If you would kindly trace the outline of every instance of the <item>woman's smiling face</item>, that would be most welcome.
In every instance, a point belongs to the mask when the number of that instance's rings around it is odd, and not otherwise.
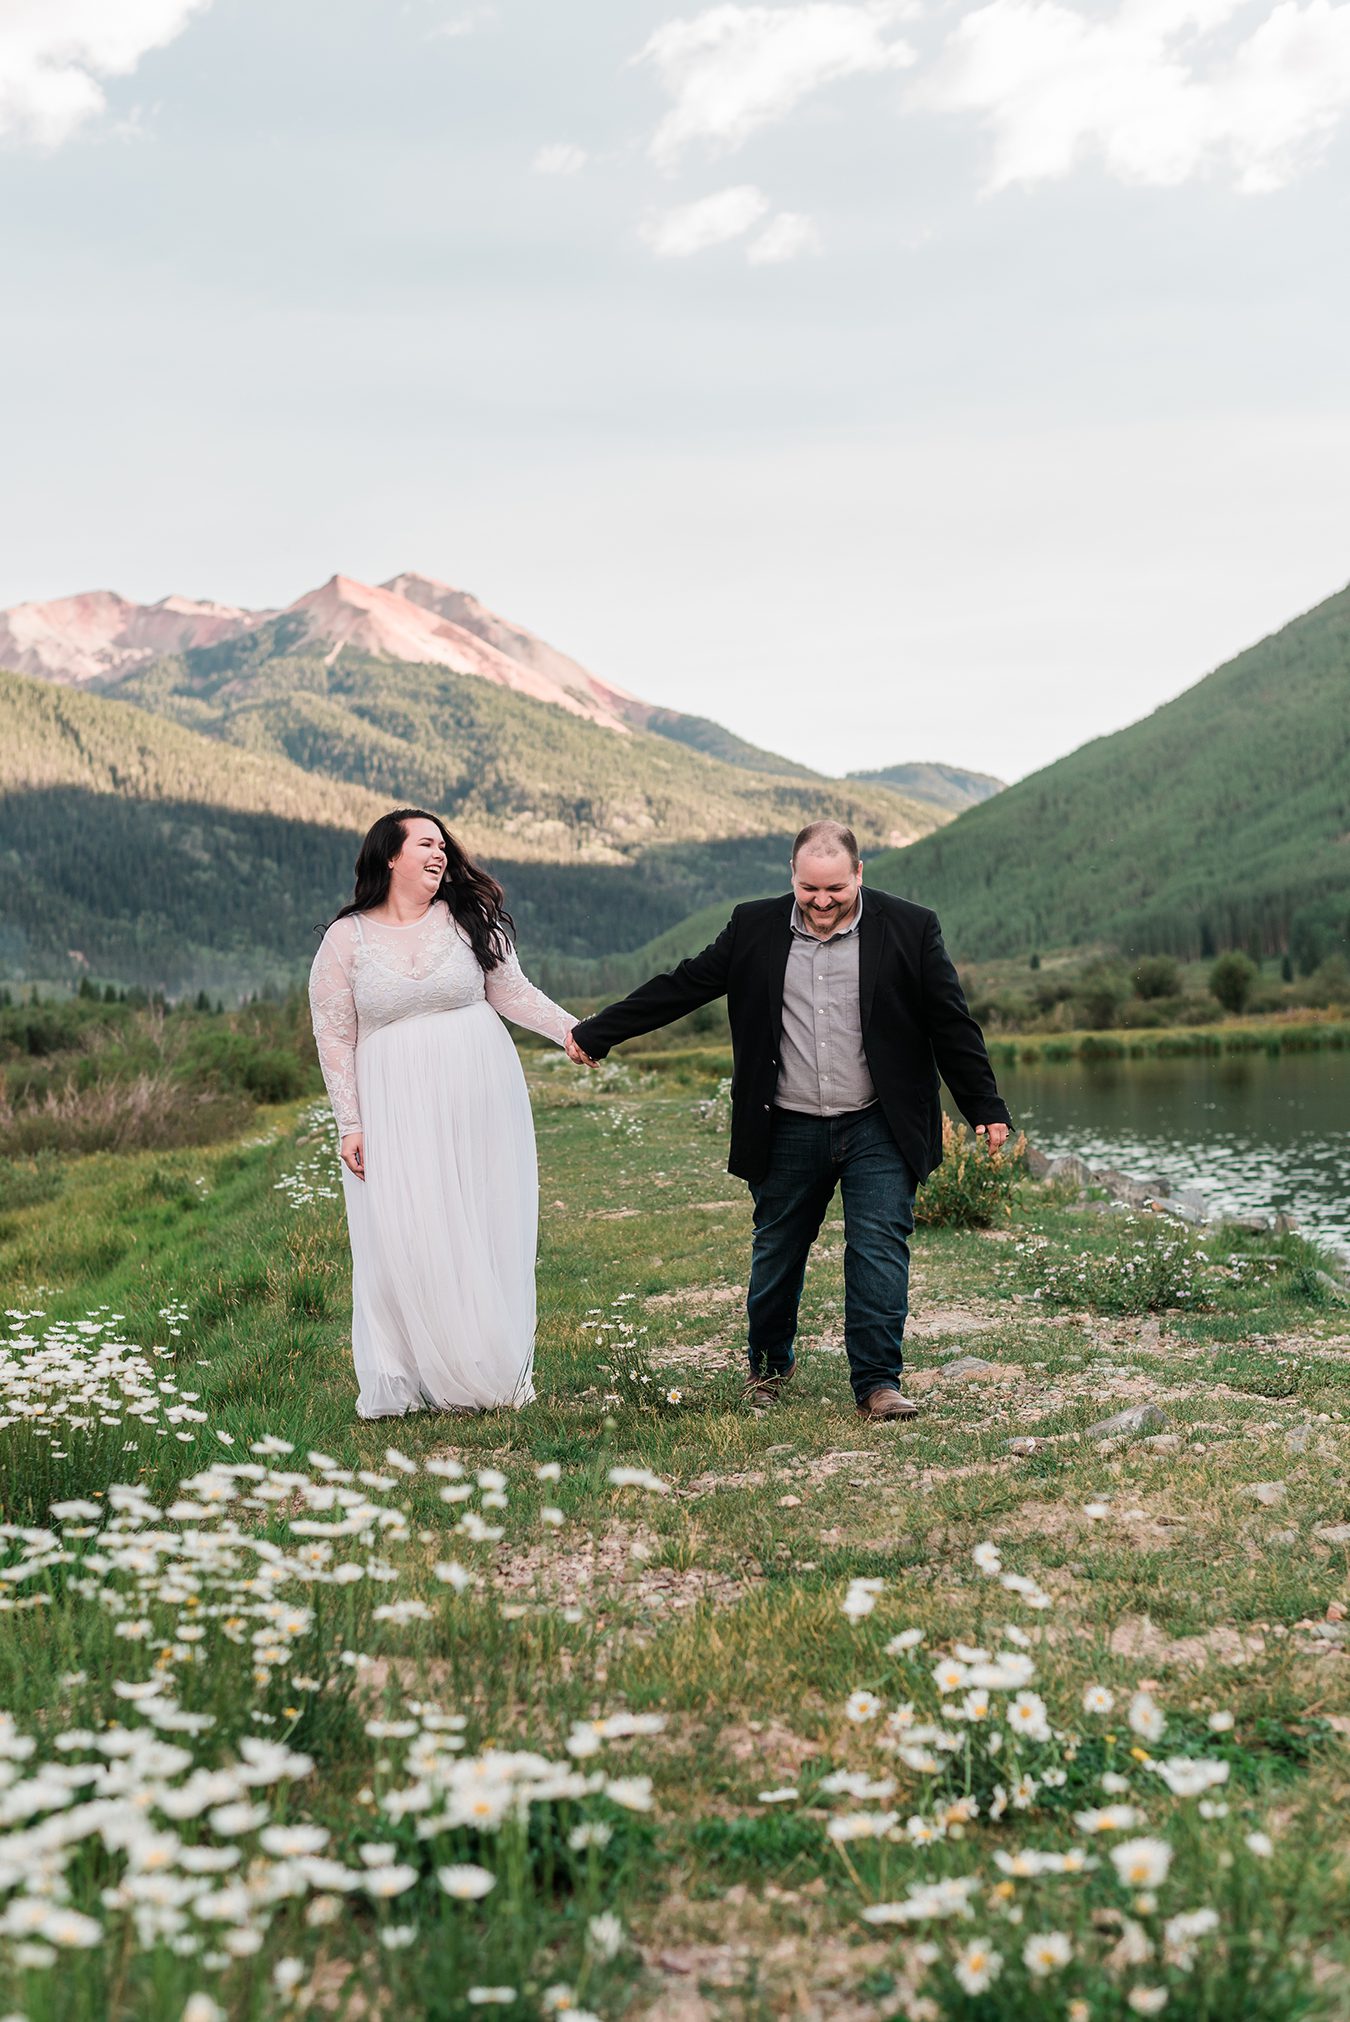
[[[392,889],[411,902],[429,903],[435,897],[445,873],[447,862],[444,838],[436,824],[423,818],[414,818],[404,823],[404,840],[400,853],[390,862]]]

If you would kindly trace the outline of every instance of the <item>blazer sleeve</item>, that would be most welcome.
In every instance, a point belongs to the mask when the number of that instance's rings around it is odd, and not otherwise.
[[[681,962],[674,970],[651,979],[624,998],[577,1024],[572,1035],[584,1052],[596,1059],[602,1058],[620,1041],[661,1027],[726,993],[736,926],[735,914],[716,940],[699,953]]]
[[[946,950],[938,920],[933,914],[925,930],[922,971],[926,1020],[939,1073],[970,1126],[1000,1122],[1011,1124],[1010,1112],[999,1093],[980,1027],[970,1012],[955,968]]]

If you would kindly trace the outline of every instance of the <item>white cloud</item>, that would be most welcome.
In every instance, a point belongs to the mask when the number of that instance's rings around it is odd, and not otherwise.
[[[170,43],[210,0],[4,0],[0,8],[0,135],[48,148],[58,147],[107,106],[100,78],[130,75],[147,52]]]
[[[781,264],[820,250],[820,236],[812,219],[803,213],[781,212],[772,218],[763,231],[756,236],[747,249],[747,259],[752,264]]]
[[[673,104],[651,139],[650,154],[660,165],[671,166],[691,143],[702,140],[724,150],[734,149],[755,131],[786,116],[805,97],[830,83],[856,75],[904,67],[914,62],[916,54],[903,40],[889,39],[891,25],[913,11],[907,0],[807,0],[807,4],[781,6],[721,4],[690,17],[672,20],[656,31],[633,60],[653,66]]]
[[[479,27],[495,19],[497,12],[495,5],[478,5],[470,7],[434,26],[429,32],[429,39],[440,40],[455,40],[474,34]]]
[[[533,158],[533,167],[536,172],[547,175],[570,175],[578,173],[586,164],[589,158],[587,151],[579,146],[567,142],[542,146]]]
[[[770,206],[760,189],[752,185],[733,186],[704,199],[650,214],[639,229],[642,239],[658,257],[682,258],[742,236],[762,219]]]
[[[933,71],[910,94],[914,105],[980,116],[993,138],[990,190],[1064,176],[1094,153],[1122,183],[1173,186],[1199,175],[1225,170],[1244,193],[1277,189],[1314,161],[1350,105],[1350,4],[1336,0],[1281,0],[1254,25],[1252,0],[1120,0],[1111,12],[1062,4],[1064,0],[995,0],[968,13],[946,40]],[[1215,38],[1226,27],[1241,39]]]

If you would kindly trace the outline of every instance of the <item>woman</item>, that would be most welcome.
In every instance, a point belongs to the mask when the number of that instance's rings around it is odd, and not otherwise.
[[[435,815],[402,808],[378,819],[363,842],[356,868],[355,897],[330,923],[312,967],[310,997],[318,1053],[339,1132],[353,1268],[353,1347],[361,1417],[374,1418],[418,1409],[517,1406],[532,1398],[538,1187],[532,1118],[524,1078],[503,1015],[564,1045],[574,1020],[527,981],[511,946],[501,887],[470,859]]]

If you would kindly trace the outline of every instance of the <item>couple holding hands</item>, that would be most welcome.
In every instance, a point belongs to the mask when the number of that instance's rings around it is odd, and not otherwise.
[[[755,1210],[747,1315],[748,1397],[766,1403],[790,1383],[806,1258],[838,1186],[845,1216],[845,1345],[858,1415],[883,1422],[916,1415],[900,1384],[915,1189],[941,1160],[940,1075],[966,1119],[996,1147],[1006,1140],[1010,1118],[932,911],[864,886],[856,837],[841,822],[814,821],[793,844],[790,893],[739,905],[712,945],[581,1023],[527,982],[510,941],[503,891],[431,813],[399,808],[373,824],[358,857],[354,898],[328,926],[311,971],[310,998],[319,1057],[340,1135],[353,1269],[353,1347],[361,1417],[519,1406],[533,1398],[538,1188],[533,1126],[524,1076],[503,1018],[555,1040],[577,1064],[594,1065],[620,1041],[658,1028],[725,994],[735,1058],[729,1169],[749,1184]]]

